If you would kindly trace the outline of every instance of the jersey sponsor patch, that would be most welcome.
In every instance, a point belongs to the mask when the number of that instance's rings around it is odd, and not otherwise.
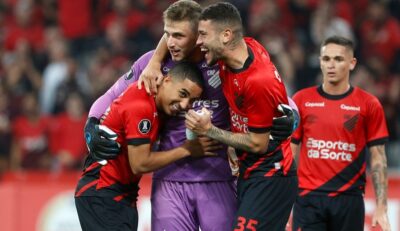
[[[353,161],[353,154],[356,150],[356,144],[352,143],[349,143],[341,141],[321,140],[316,139],[309,137],[306,144],[307,150],[307,154],[308,158],[313,159],[322,159],[335,160],[340,161],[349,162]]]
[[[139,123],[138,128],[140,133],[145,134],[149,133],[149,132],[151,129],[151,124],[150,120],[146,119],[142,119]]]

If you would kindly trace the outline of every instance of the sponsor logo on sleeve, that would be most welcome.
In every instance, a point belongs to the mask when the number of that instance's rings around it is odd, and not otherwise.
[[[141,134],[145,134],[149,133],[149,132],[151,129],[151,124],[150,120],[146,119],[142,119],[139,123],[138,127],[139,131]]]
[[[129,72],[126,73],[124,78],[126,79],[124,80],[129,80],[133,77],[134,73],[133,69],[130,69]]]

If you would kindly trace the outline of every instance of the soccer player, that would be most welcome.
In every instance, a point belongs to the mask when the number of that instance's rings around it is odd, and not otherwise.
[[[226,145],[216,150],[217,157],[197,159],[189,157],[169,165],[153,173],[152,202],[152,230],[198,230],[200,226],[203,231],[219,230],[218,231],[230,230],[237,209],[236,202],[236,190],[235,179],[232,175],[228,161]],[[165,48],[170,53],[164,61],[164,54],[161,55],[162,65],[155,68],[164,72],[174,66],[176,61],[187,60],[195,63],[202,71],[205,84],[202,98],[192,104],[195,111],[205,107],[212,111],[214,124],[223,129],[229,129],[229,116],[228,105],[222,92],[218,65],[210,67],[204,62],[204,57],[196,45],[198,21],[202,10],[199,4],[190,0],[180,0],[169,6],[164,13],[164,30],[165,34],[161,42],[166,44]],[[89,113],[92,122],[99,117],[112,100],[120,94],[129,85],[136,81],[144,70],[148,68],[149,61],[154,52],[149,52],[136,61],[129,72],[117,81],[114,86],[95,102]],[[166,150],[179,146],[186,140],[185,131],[184,116],[170,118],[165,124],[160,136],[159,150]],[[274,120],[277,128],[273,135],[275,141],[284,140],[291,134],[293,125],[293,116],[290,107],[285,109],[287,115]],[[97,159],[108,159],[113,157],[108,153],[103,150],[117,149],[116,144],[106,139],[93,138],[88,144],[91,150],[90,154]],[[105,136],[105,132],[100,130],[96,131],[87,126],[87,131],[98,137],[100,133]]]
[[[368,147],[371,156],[370,160],[373,184],[375,189],[377,206],[373,216],[372,224],[374,228],[378,223],[384,231],[390,230],[387,213],[387,165],[384,144],[388,137],[383,109],[377,98],[357,87],[351,86],[349,82],[350,72],[357,65],[352,41],[342,37],[334,36],[326,39],[321,46],[320,55],[320,67],[322,71],[323,79],[322,85],[304,89],[296,93],[293,98],[298,105],[301,118],[299,127],[294,134],[291,141],[294,154],[300,153],[298,173],[299,179],[299,194],[294,205],[293,218],[293,230],[349,230],[360,231],[364,230],[364,204],[363,197],[365,185],[366,155],[364,148]]]
[[[269,140],[269,136],[273,118],[281,114],[277,108],[280,103],[289,104],[284,84],[266,50],[258,42],[251,38],[244,38],[241,18],[237,8],[228,3],[221,2],[206,7],[202,12],[198,28],[199,34],[197,42],[204,54],[209,67],[219,63],[222,89],[230,107],[231,132],[218,128],[212,124],[209,110],[202,108],[203,115],[199,115],[191,109],[186,116],[186,126],[198,134],[205,135],[235,148],[240,162],[238,185],[238,209],[233,227],[234,231],[245,230],[284,230],[296,196],[297,184],[296,168],[290,148],[290,141],[287,140],[277,144]]]
[[[75,196],[75,202],[82,230],[124,230],[128,231],[137,230],[138,216],[136,205],[141,174],[153,171],[190,155],[195,156],[205,155],[203,148],[197,140],[187,141],[179,147],[166,151],[152,152],[151,147],[157,139],[161,121],[167,116],[176,115],[190,107],[194,100],[201,95],[203,84],[201,73],[195,65],[187,63],[179,63],[170,70],[160,86],[158,92],[154,97],[147,94],[145,90],[139,90],[135,84],[131,85],[119,98],[114,101],[104,115],[102,124],[118,135],[117,142],[122,145],[121,153],[116,159],[106,161],[94,161],[89,155],[86,161],[83,174],[77,185]]]

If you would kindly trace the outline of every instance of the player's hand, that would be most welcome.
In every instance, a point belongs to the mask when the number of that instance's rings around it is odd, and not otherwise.
[[[151,95],[152,93],[156,94],[157,92],[157,87],[161,84],[162,80],[164,77],[162,73],[161,72],[161,64],[159,63],[155,63],[149,62],[139,77],[138,82],[138,88],[141,89],[143,84],[147,93]]]
[[[270,135],[270,140],[281,141],[285,140],[290,137],[294,130],[297,128],[298,124],[299,116],[297,111],[292,109],[291,107],[285,104],[279,104],[278,106],[278,110],[283,113],[283,116],[274,118]]]
[[[211,118],[211,112],[205,108],[203,108],[199,111],[190,110],[186,113],[185,118],[185,122],[186,128],[190,129],[190,130],[199,135],[206,135],[207,131],[212,127]]]
[[[116,142],[117,134],[103,125],[99,125],[99,120],[94,117],[89,117],[87,121],[84,129],[84,133],[87,146],[89,150],[89,154],[91,155],[94,160],[106,160],[116,158],[120,152],[120,146],[118,142]]]
[[[232,175],[238,177],[239,175],[239,160],[236,154],[236,152],[234,148],[232,147],[228,147],[227,151],[229,164],[232,172]]]
[[[198,137],[200,144],[201,144],[204,151],[205,152],[215,152],[222,149],[223,147],[223,145],[219,142],[215,140],[205,136],[200,136]]]
[[[215,145],[216,144],[212,142],[211,143],[209,138],[204,137],[200,137],[192,140],[186,140],[183,146],[189,151],[190,155],[190,156],[198,158],[201,157],[205,157],[216,156],[218,155],[212,151],[216,151]]]
[[[375,229],[378,223],[382,231],[391,231],[391,229],[387,213],[387,209],[378,206],[375,210],[372,219],[372,227]]]

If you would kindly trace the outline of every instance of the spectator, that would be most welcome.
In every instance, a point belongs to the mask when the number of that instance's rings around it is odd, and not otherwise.
[[[112,0],[112,11],[104,16],[102,22],[101,27],[103,31],[106,31],[109,26],[116,22],[121,22],[124,26],[125,30],[129,33],[133,34],[139,30],[142,26],[146,24],[146,18],[144,13],[132,7],[131,1],[127,0]]]
[[[65,111],[56,116],[52,124],[52,135],[50,144],[53,156],[53,170],[59,171],[60,170],[76,170],[80,168],[86,152],[87,150],[85,141],[83,138],[83,131],[87,117],[87,113],[85,109],[83,97],[77,92],[70,92],[67,97],[65,103]]]
[[[49,119],[41,115],[40,113],[37,94],[33,92],[29,92],[24,95],[22,102],[22,115],[19,116],[12,121],[12,135],[11,158],[11,170],[32,169],[49,169],[50,160],[48,152]]]
[[[78,57],[85,52],[90,51],[94,43],[94,42],[88,38],[93,35],[97,30],[94,26],[93,18],[92,5],[93,0],[58,0],[58,18],[60,27],[64,37],[67,38],[70,43],[71,51],[71,56]]]
[[[4,58],[5,70],[5,74],[4,78],[5,86],[8,90],[9,100],[14,103],[10,107],[12,116],[19,113],[19,104],[24,94],[29,91],[39,91],[41,87],[42,81],[40,73],[36,68],[33,63],[31,55],[31,50],[27,41],[25,40],[21,40],[17,43],[16,49],[14,53],[8,53]]]
[[[2,83],[0,86],[0,174],[4,172],[9,166],[11,137],[11,126],[9,106],[9,99],[7,93]]]
[[[4,44],[5,48],[9,51],[13,51],[20,40],[26,40],[31,47],[35,50],[39,50],[43,48],[43,30],[44,30],[42,21],[37,12],[33,1],[18,1],[15,5],[14,10],[14,14],[10,21],[8,25],[8,30],[6,31]]]
[[[41,91],[40,102],[41,112],[46,114],[50,114],[54,112],[56,91],[61,83],[67,78],[68,70],[68,48],[66,42],[62,40],[56,40],[49,44],[49,50],[50,62],[45,69],[43,75],[43,87]]]
[[[327,0],[323,0],[319,5],[314,14],[311,20],[311,35],[315,45],[319,44],[328,37],[335,35],[343,36],[344,37],[350,39],[354,42],[354,37],[353,30],[350,23],[336,14],[334,1]]]
[[[70,94],[74,92],[79,93],[80,96],[82,96],[83,105],[84,109],[88,108],[92,100],[91,85],[87,76],[86,73],[81,70],[78,66],[77,62],[72,58],[66,59],[67,67],[67,73],[66,77],[59,85],[56,90],[54,106],[53,113],[57,114],[66,110],[66,102]]]
[[[387,9],[384,2],[380,1],[372,1],[369,5],[366,20],[363,21],[360,27],[360,34],[362,54],[364,59],[366,59],[372,56],[377,56],[381,57],[385,64],[385,65],[390,66],[394,64],[396,55],[400,49],[400,29],[399,22],[393,17],[388,14]]]

